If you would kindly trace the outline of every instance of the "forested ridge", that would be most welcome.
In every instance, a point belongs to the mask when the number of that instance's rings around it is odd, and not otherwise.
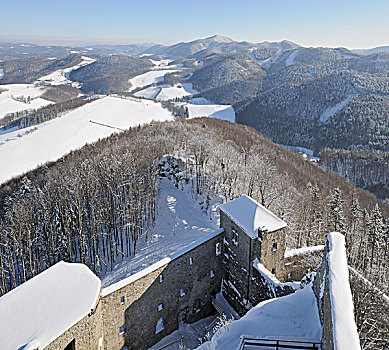
[[[211,197],[216,195],[227,201],[243,194],[251,196],[274,212],[288,223],[288,246],[292,248],[323,243],[328,232],[336,230],[345,234],[350,264],[382,292],[388,293],[388,257],[389,207],[376,199],[371,193],[356,188],[339,175],[326,172],[298,154],[279,146],[249,127],[213,119],[182,120],[178,122],[156,123],[117,134],[71,153],[57,162],[46,165],[5,184],[0,189],[1,208],[0,235],[0,291],[2,295],[60,260],[84,263],[97,273],[111,270],[117,260],[135,254],[139,240],[148,239],[148,231],[155,221],[159,174],[159,160],[164,155],[173,155],[179,151],[183,160],[178,168],[172,169],[171,178],[179,186],[180,181],[191,183],[193,192]],[[377,293],[366,294],[366,289],[373,288],[357,279],[353,287],[354,298],[363,299],[357,307],[356,315],[362,339],[374,336],[376,349],[388,338],[388,316],[384,304],[379,302]]]

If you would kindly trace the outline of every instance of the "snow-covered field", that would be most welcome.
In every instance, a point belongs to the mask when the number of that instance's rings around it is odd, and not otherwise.
[[[157,101],[165,101],[172,100],[176,98],[181,98],[185,96],[191,96],[199,92],[193,88],[191,83],[183,83],[176,85],[172,86],[167,84],[154,87],[149,87],[145,89],[139,91],[134,94],[135,96],[140,97],[152,99],[156,98]]]
[[[161,88],[162,87],[148,87],[148,88],[141,90],[135,93],[134,96],[144,98],[150,99],[154,99],[156,95],[160,92]]]
[[[141,239],[138,244],[138,252],[136,256],[132,256],[118,263],[112,271],[106,274],[100,275],[103,288],[113,284],[136,273],[170,255],[186,247],[190,244],[213,232],[219,225],[219,219],[216,207],[218,203],[214,203],[209,211],[209,215],[204,214],[198,202],[193,199],[189,190],[189,186],[185,186],[183,190],[176,188],[172,182],[167,179],[162,179],[160,185],[160,193],[158,199],[158,213],[156,219],[156,225],[149,231],[149,243],[145,243],[145,239]]]
[[[33,109],[37,109],[43,107],[47,105],[52,104],[52,102],[39,97],[44,93],[46,89],[36,86],[32,84],[9,84],[7,85],[0,85],[0,90],[7,90],[0,93],[0,118],[4,117],[8,113],[12,113],[25,110]],[[24,103],[24,102],[15,100],[15,98],[30,98],[30,103]]]
[[[173,73],[179,71],[176,69],[159,69],[157,70],[153,70],[137,76],[129,80],[130,84],[131,82],[131,87],[130,91],[132,91],[136,89],[137,88],[150,85],[159,82],[163,81],[165,75],[169,73]]]
[[[109,136],[120,129],[124,129],[153,121],[173,120],[173,116],[159,104],[146,100],[139,102],[126,99],[111,97],[105,97],[83,106],[60,117],[32,127],[1,134],[0,141],[0,183],[34,168],[49,161],[54,161],[71,151],[102,138]]]
[[[181,84],[172,86],[166,85],[162,86],[161,88],[161,92],[158,94],[157,99],[159,101],[164,101],[171,100],[177,98],[181,98],[185,96],[191,96],[199,92],[192,88],[192,83],[183,83]]]
[[[231,105],[223,105],[213,104],[203,105],[191,104],[189,103],[184,105],[189,109],[189,118],[203,117],[207,117],[225,120],[232,122],[235,122],[235,111]]]
[[[40,78],[39,78],[37,82],[46,82],[52,85],[56,85],[71,84],[74,86],[78,86],[79,83],[70,81],[68,78],[71,71],[87,65],[92,63],[96,61],[97,60],[86,56],[82,56],[82,61],[78,64],[72,67],[67,68],[58,70]]]

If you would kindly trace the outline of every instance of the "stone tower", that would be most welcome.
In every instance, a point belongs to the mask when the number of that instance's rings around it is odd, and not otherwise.
[[[262,284],[258,279],[263,280],[270,279],[279,282],[276,277],[282,278],[284,270],[285,235],[286,223],[250,197],[244,195],[220,206],[220,227],[225,230],[225,236],[223,249],[224,257],[224,272],[223,290],[226,297],[239,313],[244,314],[250,306],[255,304],[259,301],[274,297],[270,292],[265,280]],[[260,287],[265,284],[264,288]]]

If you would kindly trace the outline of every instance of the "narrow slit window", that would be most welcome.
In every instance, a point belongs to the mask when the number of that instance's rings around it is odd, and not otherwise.
[[[216,256],[219,256],[221,253],[221,245],[219,241],[217,244],[216,242]]]
[[[238,239],[239,235],[237,231],[234,229],[232,229],[232,242],[236,245],[234,246],[238,246]]]
[[[192,265],[193,263],[193,259],[191,256],[189,259],[189,264]]]
[[[184,289],[180,289],[180,297],[186,296],[185,295]]]
[[[121,296],[120,301],[121,304],[124,304],[125,298],[124,296]]]
[[[277,242],[274,242],[273,245],[272,250],[274,253],[277,249]]]
[[[161,302],[158,306],[158,311],[161,311],[163,309],[163,305]]]
[[[163,275],[161,275],[163,274],[159,275],[159,282],[162,283],[163,281]]]
[[[214,276],[214,272],[212,269],[210,272],[210,276],[212,279],[215,275]]]
[[[120,325],[119,331],[119,335],[123,334],[124,332],[124,325],[122,325],[121,327]]]
[[[157,323],[156,328],[156,329],[155,333],[157,334],[163,330],[164,328],[163,318],[160,318]]]

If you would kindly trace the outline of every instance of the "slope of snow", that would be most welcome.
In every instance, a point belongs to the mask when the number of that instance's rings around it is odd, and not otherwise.
[[[219,208],[228,216],[250,236],[253,237],[258,237],[258,229],[267,230],[268,232],[272,232],[288,226],[286,223],[260,204],[253,199],[243,194],[242,196],[221,205]]]
[[[173,86],[165,85],[161,86],[161,90],[157,97],[158,102],[159,101],[164,101],[171,100],[177,98],[181,98],[185,96],[191,96],[198,93],[198,91],[194,89],[193,90],[192,83],[183,83],[178,85]]]
[[[0,298],[0,349],[7,350],[24,349],[22,350],[43,349],[65,331],[83,318],[95,307],[100,291],[101,281],[83,264],[60,262],[6,294]]]
[[[210,216],[205,215],[202,211],[198,203],[194,201],[189,191],[189,186],[182,190],[176,188],[172,182],[167,179],[162,179],[160,185],[160,191],[158,199],[158,211],[156,219],[156,225],[149,231],[149,243],[145,242],[145,238],[139,240],[136,256],[129,257],[120,262],[115,266],[114,270],[106,274],[101,274],[103,290],[103,294],[108,294],[133,280],[142,276],[145,268],[153,270],[167,263],[189,249],[193,248],[201,242],[201,239],[209,239],[210,236],[220,233],[217,229],[218,225],[218,217],[216,209],[210,211]]]
[[[161,89],[161,87],[148,87],[148,88],[141,90],[135,93],[134,96],[144,98],[150,99],[154,99]]]
[[[160,70],[153,70],[137,76],[129,80],[131,84],[131,89],[128,91],[131,91],[137,88],[150,85],[158,82],[163,81],[165,75],[169,73],[177,72],[179,70],[175,69],[162,69]]]
[[[292,52],[285,61],[285,65],[288,66],[293,65],[294,63],[295,57],[298,51],[297,49],[295,50],[292,51]]]
[[[354,318],[353,303],[349,280],[349,275],[345,245],[345,239],[343,235],[337,232],[333,232],[328,235],[327,239],[329,244],[328,260],[329,270],[329,286],[332,309],[333,334],[335,350],[350,349],[360,349],[360,344],[357,329]]]
[[[231,105],[223,105],[211,104],[203,105],[189,104],[185,104],[189,111],[189,118],[203,117],[207,117],[219,119],[228,121],[235,122],[235,111]]]
[[[39,97],[46,91],[46,89],[30,84],[9,84],[7,85],[0,85],[0,88],[7,90],[0,93],[0,118],[4,117],[8,113],[12,113],[25,110],[37,109],[53,103],[50,101],[46,100]],[[30,103],[26,103],[13,99],[18,97],[31,98]]]
[[[29,128],[0,135],[0,182],[1,183],[49,161],[54,161],[71,151],[79,148],[88,143],[94,142],[101,138],[107,137],[119,130],[147,123],[152,121],[173,120],[173,116],[159,104],[149,101],[137,101],[112,97],[105,97],[83,106],[60,117]],[[19,139],[18,134],[22,136]]]
[[[324,123],[326,123],[329,119],[330,118],[343,108],[353,99],[354,95],[349,95],[348,97],[331,107],[327,108],[322,114],[320,117],[320,121]]]
[[[87,65],[92,63],[96,61],[97,60],[86,56],[82,56],[82,61],[78,64],[72,67],[67,68],[58,70],[40,78],[39,78],[37,82],[47,82],[51,84],[49,85],[56,85],[71,84],[75,86],[79,86],[79,83],[72,83],[68,78],[71,71]]]
[[[317,301],[310,285],[287,296],[269,300],[262,302],[256,306],[240,319],[232,322],[218,330],[210,341],[203,344],[196,349],[200,350],[234,350],[238,349],[241,335],[246,335],[252,337],[275,337],[306,338],[320,340],[322,331],[317,306]],[[352,349],[347,347],[343,349]]]

